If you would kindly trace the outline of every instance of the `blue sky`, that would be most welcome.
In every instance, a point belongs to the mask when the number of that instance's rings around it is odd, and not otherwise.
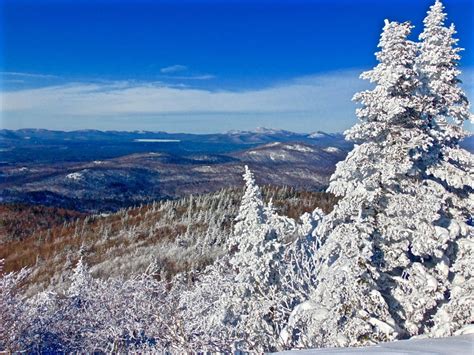
[[[1,0],[1,56],[0,60],[2,103],[1,126],[7,128],[33,127],[71,130],[87,128],[132,130],[139,129],[194,132],[218,132],[233,129],[252,129],[262,126],[300,131],[341,131],[355,123],[354,104],[349,100],[355,91],[365,88],[367,84],[357,78],[360,72],[373,66],[377,41],[385,18],[400,21],[410,20],[416,25],[413,38],[420,32],[422,20],[432,1],[422,0],[339,0],[289,1],[251,0],[203,1],[45,0]],[[466,48],[461,64],[466,89],[472,99],[474,70],[473,5],[469,0],[445,0],[449,20],[456,24],[461,46]]]

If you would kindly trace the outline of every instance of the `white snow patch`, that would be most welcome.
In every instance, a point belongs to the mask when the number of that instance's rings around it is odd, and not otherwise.
[[[350,348],[326,348],[318,349],[296,350],[282,352],[279,354],[294,354],[299,355],[322,354],[343,354],[347,355],[364,353],[365,354],[373,354],[382,355],[386,354],[393,355],[440,355],[463,354],[473,354],[474,346],[474,334],[465,335],[443,338],[419,339],[412,339],[383,343],[368,347]]]
[[[319,132],[315,132],[307,136],[310,138],[321,138],[325,136],[327,136],[323,133]]]
[[[207,173],[216,171],[215,170],[212,166],[208,165],[207,165],[203,166],[200,166],[193,169],[193,171]]]
[[[314,152],[314,149],[313,149],[309,147],[298,144],[293,144],[291,145],[287,145],[286,148],[288,149],[297,151],[302,152]]]
[[[327,152],[332,153],[339,152],[340,150],[339,148],[333,147],[329,147],[322,149]]]
[[[280,336],[282,344],[287,343],[290,339],[291,335],[287,328],[293,328],[301,315],[301,314],[307,311],[313,311],[313,315],[314,319],[323,319],[327,316],[328,312],[326,308],[320,306],[315,302],[311,300],[306,301],[301,303],[294,308],[290,315],[288,322],[288,326],[281,331]]]
[[[377,328],[382,332],[386,334],[390,334],[394,332],[394,327],[391,325],[385,322],[379,320],[375,318],[370,318],[368,322]]]
[[[274,161],[283,160],[287,159],[287,155],[284,153],[275,153],[271,152],[269,155],[269,158]]]
[[[468,325],[467,325],[457,331],[456,331],[455,335],[467,335],[469,334],[474,336],[474,324],[470,324]],[[473,345],[473,351],[474,349],[474,343]]]
[[[84,178],[83,174],[78,172],[73,172],[75,173],[71,173],[66,176],[66,178],[72,180],[76,181],[81,180]]]
[[[267,134],[278,134],[287,133],[283,130],[277,129],[271,129],[263,127],[257,127],[254,132],[254,133]]]

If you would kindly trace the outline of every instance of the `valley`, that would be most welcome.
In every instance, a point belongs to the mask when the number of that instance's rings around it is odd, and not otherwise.
[[[18,203],[58,207],[90,213],[109,212],[158,200],[179,198],[191,194],[209,193],[224,188],[242,185],[241,176],[244,165],[249,165],[259,178],[259,183],[280,186],[291,186],[301,190],[320,191],[325,189],[337,162],[345,158],[352,145],[344,140],[342,134],[328,134],[320,132],[309,134],[300,134],[286,131],[259,129],[254,132],[231,132],[224,134],[200,135],[144,132],[58,131],[38,130],[0,131],[0,145],[4,147],[0,154],[0,203]]]

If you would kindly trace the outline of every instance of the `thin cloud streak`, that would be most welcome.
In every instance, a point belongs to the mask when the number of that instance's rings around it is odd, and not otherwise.
[[[176,64],[171,66],[161,68],[160,71],[160,72],[164,74],[168,74],[180,72],[186,71],[188,68],[187,66],[183,65]]]
[[[58,77],[54,75],[44,74],[31,73],[21,72],[15,72],[3,71],[5,72],[0,72],[0,76],[13,77],[32,78],[42,79],[53,78],[58,78]]]
[[[169,76],[171,75],[166,76],[162,76],[162,78],[168,79],[181,80],[209,80],[214,79],[217,77],[214,75],[208,74],[205,74],[201,75],[195,75],[183,76],[177,75]]]

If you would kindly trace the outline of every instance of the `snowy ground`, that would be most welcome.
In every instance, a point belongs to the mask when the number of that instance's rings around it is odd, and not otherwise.
[[[355,348],[332,348],[308,350],[297,350],[283,352],[279,354],[294,354],[298,355],[317,354],[328,354],[332,355],[337,354],[369,354],[412,355],[470,355],[474,355],[474,333],[468,335],[464,335],[446,338],[430,339],[419,339],[398,341],[385,343],[369,347]]]

